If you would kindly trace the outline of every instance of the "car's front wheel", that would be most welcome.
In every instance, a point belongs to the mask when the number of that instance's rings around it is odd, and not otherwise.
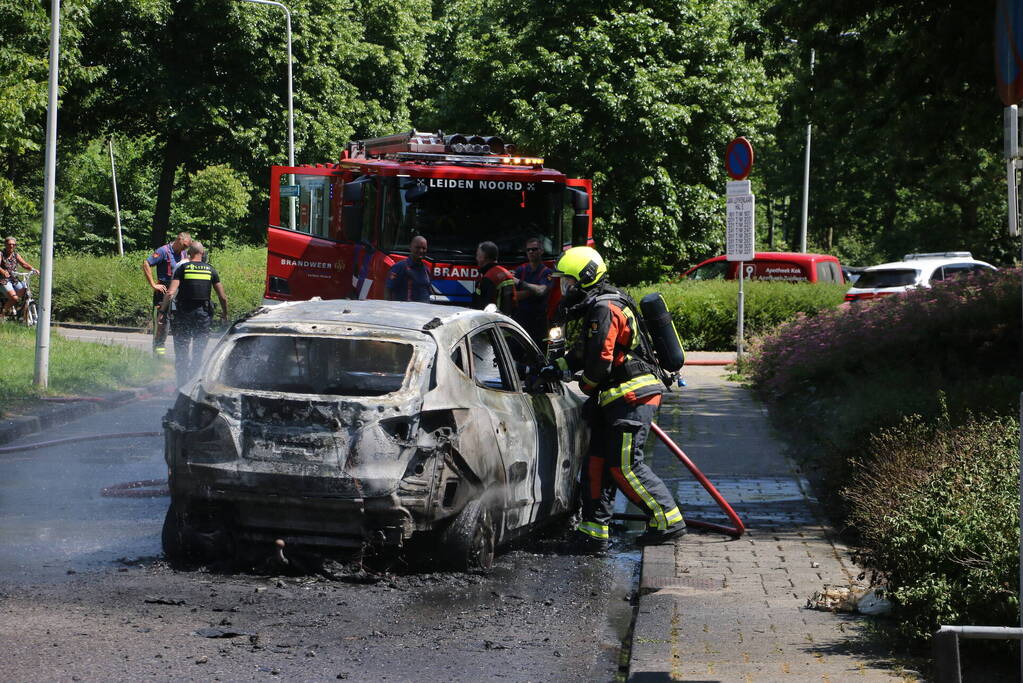
[[[467,504],[455,518],[449,527],[445,530],[442,541],[453,565],[460,570],[488,570],[493,567],[496,548],[496,527],[493,512],[481,499],[477,498]]]

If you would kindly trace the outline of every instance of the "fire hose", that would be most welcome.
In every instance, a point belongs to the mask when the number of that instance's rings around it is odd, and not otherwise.
[[[698,468],[692,461],[656,423],[652,423],[650,428],[669,449],[689,470],[732,522],[735,526],[729,526],[693,519],[687,517],[685,521],[687,527],[699,528],[721,532],[736,538],[742,536],[745,531],[745,526],[733,509],[716,488]],[[646,521],[647,515],[627,513],[616,513],[613,518],[621,520]]]

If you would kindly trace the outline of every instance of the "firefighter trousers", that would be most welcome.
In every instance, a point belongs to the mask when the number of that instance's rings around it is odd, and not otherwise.
[[[664,530],[675,525],[684,523],[682,514],[667,487],[644,461],[644,446],[659,404],[660,395],[648,397],[646,402],[628,403],[624,397],[600,408],[595,408],[591,424],[590,450],[581,477],[583,493],[582,519],[577,530],[599,539],[609,539],[609,527],[612,517],[615,492],[618,488],[635,504],[648,515],[648,528],[655,530]]]

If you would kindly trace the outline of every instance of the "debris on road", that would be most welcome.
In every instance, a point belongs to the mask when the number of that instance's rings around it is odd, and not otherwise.
[[[252,637],[258,635],[252,632],[230,629],[211,627],[207,627],[194,630],[194,635],[207,638],[231,638],[243,636]]]

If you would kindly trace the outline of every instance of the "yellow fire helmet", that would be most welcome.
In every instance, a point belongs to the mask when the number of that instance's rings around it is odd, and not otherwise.
[[[556,272],[574,278],[583,289],[588,288],[596,284],[605,276],[607,269],[604,261],[598,252],[590,247],[580,246],[571,248],[563,253],[555,268]]]

